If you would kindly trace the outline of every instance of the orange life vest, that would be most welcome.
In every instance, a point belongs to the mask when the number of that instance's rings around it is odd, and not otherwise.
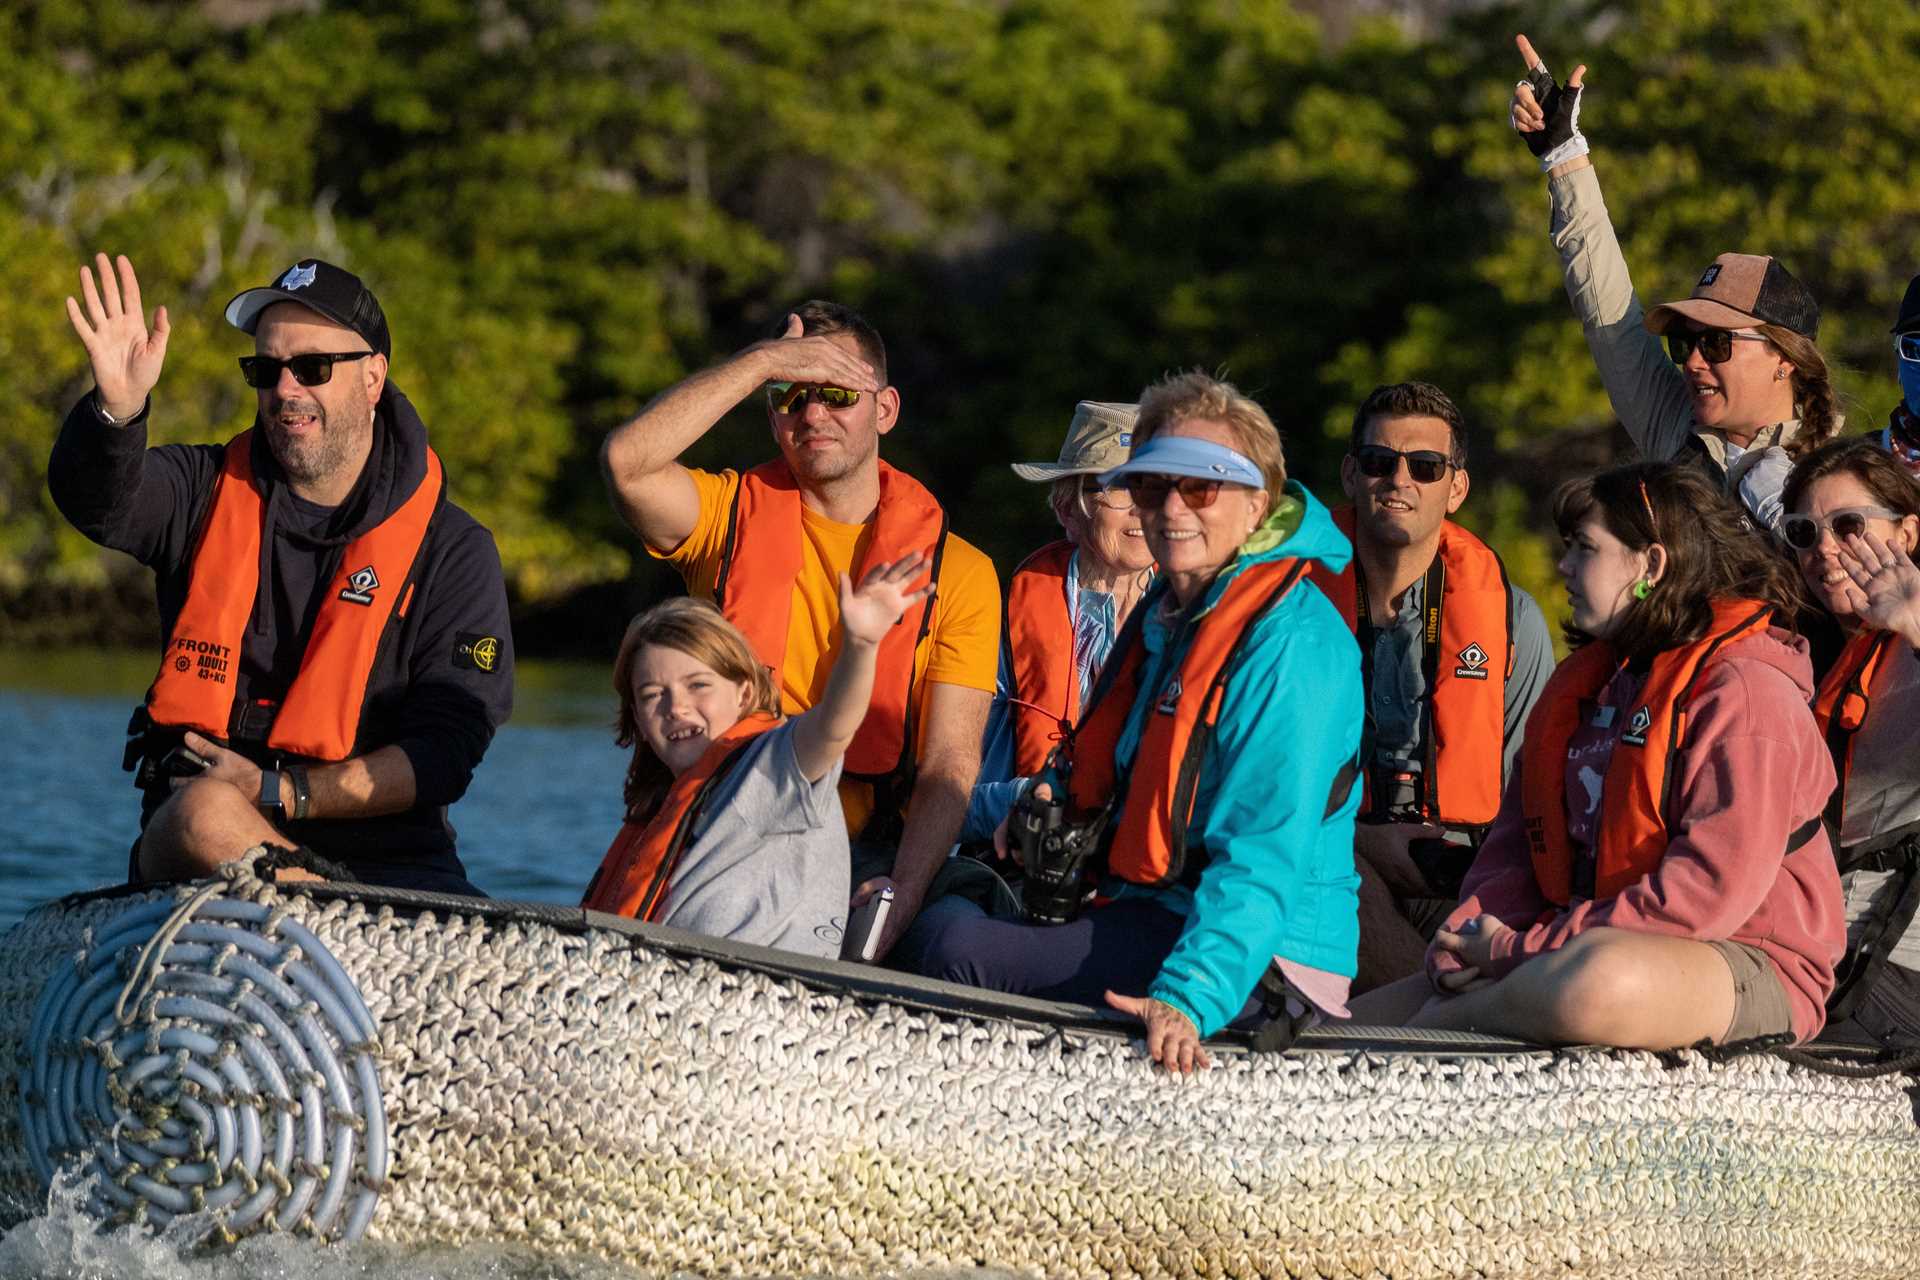
[[[1696,642],[1657,654],[1618,739],[1602,783],[1601,809],[1595,819],[1594,882],[1590,898],[1608,899],[1630,886],[1659,865],[1669,842],[1666,808],[1678,754],[1687,731],[1687,706],[1699,675],[1723,646],[1766,629],[1773,613],[1767,604],[1746,598],[1716,601],[1708,634]],[[1546,899],[1567,906],[1576,894],[1573,850],[1565,801],[1565,773],[1570,742],[1591,702],[1620,670],[1620,662],[1607,643],[1594,640],[1572,654],[1551,676],[1529,718],[1522,750],[1522,810],[1536,878]]]
[[[1442,523],[1439,550],[1425,578],[1423,664],[1426,689],[1422,710],[1419,809],[1426,821],[1457,827],[1486,827],[1497,816],[1501,798],[1505,735],[1505,687],[1514,667],[1509,586],[1501,558],[1476,536],[1450,520]],[[1364,599],[1363,572],[1357,555],[1339,575],[1316,563],[1309,572],[1357,634],[1371,700],[1372,627]],[[1334,523],[1352,540],[1356,519],[1353,506],[1333,509]],[[1361,810],[1363,817],[1373,814],[1375,801],[1370,786]]]
[[[1141,632],[1146,613],[1158,606],[1155,595],[1142,602],[1124,626],[1071,740],[1068,785],[1075,815],[1117,810],[1118,822],[1108,827],[1106,863],[1109,872],[1135,884],[1162,886],[1196,878],[1203,862],[1188,857],[1188,832],[1203,762],[1236,656],[1261,617],[1281,600],[1306,571],[1305,561],[1290,558],[1250,565],[1237,572],[1208,611],[1180,624],[1193,633],[1170,683],[1155,692],[1133,760],[1117,760],[1118,742],[1141,690],[1145,653]]]
[[[898,808],[912,784],[919,698],[913,682],[916,648],[931,630],[939,604],[937,588],[948,528],[944,511],[926,488],[903,472],[879,462],[880,499],[865,557],[850,575],[857,584],[872,566],[932,548],[934,592],[918,608],[918,624],[892,627],[878,647],[871,705],[845,756],[845,776],[876,785],[876,809]],[[775,459],[740,476],[715,583],[715,604],[747,637],[756,655],[778,675],[784,666],[795,581],[802,569],[802,499],[786,462]]]
[[[1830,797],[1826,812],[1836,843],[1845,810],[1845,793],[1851,761],[1852,736],[1864,725],[1870,708],[1870,690],[1883,661],[1894,655],[1900,637],[1890,631],[1862,628],[1850,638],[1817,691],[1813,708],[1817,723],[1831,753],[1839,782]]]
[[[712,742],[700,758],[673,781],[656,814],[644,821],[627,820],[620,828],[583,896],[582,907],[645,921],[657,921],[666,902],[666,889],[710,793],[729,774],[732,764],[752,740],[782,722],[775,717],[756,713],[742,718]]]
[[[271,749],[317,760],[339,761],[353,755],[368,684],[386,631],[405,616],[413,591],[412,575],[443,491],[443,472],[438,456],[428,449],[425,478],[406,501],[379,524],[345,545],[334,579],[325,587],[297,674],[275,714],[266,742]],[[252,428],[229,441],[208,514],[192,554],[187,599],[172,627],[158,674],[147,695],[147,710],[156,724],[193,730],[224,741],[229,735],[241,649],[255,606],[266,503],[252,473]]]
[[[1028,557],[1016,570],[1008,587],[1005,620],[1011,684],[1015,776],[1031,776],[1039,772],[1054,746],[1070,727],[1081,707],[1074,629],[1068,606],[1068,579],[1075,545],[1063,540],[1045,546]]]

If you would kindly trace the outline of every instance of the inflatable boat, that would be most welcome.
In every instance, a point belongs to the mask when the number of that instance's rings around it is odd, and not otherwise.
[[[262,1231],[436,1246],[472,1242],[608,1257],[661,1273],[858,1275],[966,1267],[1045,1276],[1910,1276],[1920,1252],[1920,1091],[1902,1066],[1841,1057],[1546,1050],[1485,1038],[1361,1028],[1312,1032],[1282,1055],[1218,1037],[1211,1071],[1176,1079],[1149,1064],[1131,1026],[1100,1013],[745,947],[576,910],[332,884],[279,883],[251,861],[201,884],[81,894],[38,908],[0,940],[0,1042],[11,1064],[0,1101],[0,1204],[11,1222],[43,1212],[55,1186],[105,1223],[149,1223],[215,1242]]]

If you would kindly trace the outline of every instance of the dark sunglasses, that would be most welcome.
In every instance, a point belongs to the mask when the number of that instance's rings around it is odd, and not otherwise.
[[[1863,536],[1869,518],[1900,519],[1899,513],[1881,507],[1860,507],[1843,509],[1830,513],[1821,522],[1810,516],[1797,514],[1784,516],[1779,527],[1780,538],[1795,551],[1811,551],[1818,546],[1822,528],[1830,529],[1838,540],[1843,542],[1850,537]]]
[[[768,402],[775,412],[785,414],[799,411],[815,400],[830,409],[845,409],[857,404],[861,396],[859,391],[831,385],[818,385],[805,383],[771,382],[767,385]]]
[[[1410,477],[1417,483],[1430,484],[1442,479],[1451,465],[1448,455],[1432,450],[1401,451],[1378,445],[1363,445],[1354,450],[1352,455],[1361,474],[1370,478],[1389,478],[1397,473],[1399,461],[1405,458]]]
[[[1721,329],[1708,329],[1696,332],[1674,328],[1665,335],[1670,359],[1676,364],[1683,364],[1696,348],[1709,364],[1724,364],[1731,358],[1732,344],[1736,340],[1766,342],[1767,338],[1762,334]]]
[[[1191,510],[1203,509],[1212,505],[1216,500],[1224,481],[1197,477],[1182,477],[1156,473],[1135,473],[1124,478],[1124,484],[1136,507],[1144,511],[1162,509],[1169,492],[1177,489],[1184,504]]]
[[[292,356],[284,360],[258,355],[238,358],[246,384],[256,389],[268,389],[278,384],[282,368],[291,371],[297,383],[304,386],[324,385],[331,379],[335,362],[360,360],[375,353],[369,351],[343,353],[309,353]]]

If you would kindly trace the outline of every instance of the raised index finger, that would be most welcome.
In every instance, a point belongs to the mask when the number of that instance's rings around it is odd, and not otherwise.
[[[1523,34],[1515,34],[1515,45],[1530,71],[1537,67],[1544,69],[1544,62],[1538,54],[1528,38]]]

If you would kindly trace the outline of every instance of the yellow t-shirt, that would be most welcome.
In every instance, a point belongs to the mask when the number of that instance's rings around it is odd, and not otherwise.
[[[1000,587],[994,566],[986,555],[949,530],[931,627],[915,652],[914,678],[921,697],[919,724],[923,734],[928,686],[938,681],[993,693],[997,670],[1001,614]],[[828,519],[802,504],[802,567],[794,584],[785,662],[776,678],[787,714],[803,712],[819,700],[838,654],[838,575],[852,572],[870,542],[872,524],[845,524]],[[664,554],[649,549],[649,554],[675,565],[692,595],[712,600],[740,474],[730,469],[717,473],[689,469],[700,498],[700,513],[694,530],[680,546]],[[865,784],[843,780],[840,789],[849,831],[857,836],[872,809],[872,789]]]

